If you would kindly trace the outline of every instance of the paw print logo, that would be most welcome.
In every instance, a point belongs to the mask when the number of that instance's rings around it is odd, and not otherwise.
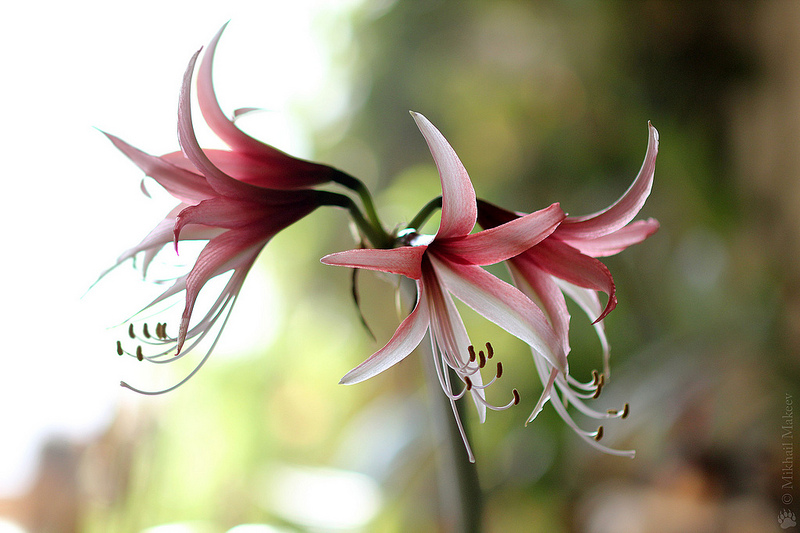
[[[787,509],[783,509],[779,514],[778,519],[778,523],[782,529],[787,529],[796,526],[796,516],[791,510]]]

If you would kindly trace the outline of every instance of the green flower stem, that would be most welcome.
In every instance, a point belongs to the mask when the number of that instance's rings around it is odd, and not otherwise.
[[[353,200],[348,196],[327,191],[315,191],[320,205],[328,205],[341,207],[348,210],[354,222],[373,247],[378,248],[392,248],[392,239],[379,224],[370,223],[360,210]]]
[[[435,369],[429,340],[426,336],[418,348],[422,353],[426,374],[427,387],[432,405],[435,427],[442,445],[439,449],[440,491],[443,507],[443,521],[444,531],[463,533],[480,533],[482,529],[483,500],[476,465],[470,462],[449,401],[442,390]],[[457,402],[456,407],[460,414],[465,431],[468,431],[466,413],[461,412],[465,402]],[[450,379],[457,379],[453,374]]]
[[[440,196],[435,198],[423,207],[420,211],[412,220],[407,227],[416,230],[420,229],[437,209],[441,209],[442,205],[442,197]]]
[[[428,394],[431,407],[431,417],[436,444],[435,449],[438,466],[438,474],[440,505],[440,531],[447,533],[480,533],[482,529],[483,497],[479,483],[476,465],[470,462],[448,398],[443,392],[434,365],[432,347],[427,334],[416,350],[423,359]],[[400,285],[403,300],[410,308],[416,295],[416,288],[411,280],[403,278]],[[462,422],[468,432],[466,413],[461,413]],[[464,400],[455,404],[459,410],[468,405]],[[451,379],[458,380],[454,375]]]
[[[392,239],[389,235],[383,228],[374,205],[371,195],[363,182],[348,174],[337,170],[331,180],[350,189],[358,194],[362,202],[367,218],[373,227],[376,234],[380,234],[379,242],[375,242],[369,239],[376,248],[390,248],[392,245]]]

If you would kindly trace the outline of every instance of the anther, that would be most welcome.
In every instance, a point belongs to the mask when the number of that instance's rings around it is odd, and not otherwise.
[[[471,390],[473,386],[473,384],[469,376],[464,376],[464,381],[466,385],[466,389],[468,390]]]
[[[143,359],[143,353],[142,348],[141,346],[137,346],[136,352],[136,356],[139,361],[142,361]]]
[[[626,402],[624,405],[620,419],[624,419],[628,417],[630,411],[629,404]]]
[[[483,351],[479,351],[478,355],[480,360],[479,361],[479,367],[482,368],[485,366],[486,362],[486,357]]]
[[[167,336],[166,331],[166,323],[158,323],[156,331],[159,338],[160,339],[166,339]]]
[[[594,436],[594,440],[599,441],[603,438],[604,429],[602,425],[598,427],[598,428],[595,435]]]
[[[474,348],[471,344],[468,348],[470,362],[474,362],[476,360],[476,356]]]
[[[117,350],[117,354],[121,357],[124,353],[121,343],[121,341],[117,340],[116,344]]]
[[[512,391],[512,393],[514,397],[514,405],[518,405],[520,402],[520,395],[516,388],[515,387]]]
[[[494,351],[492,345],[488,342],[485,343],[485,344],[487,352],[487,358],[490,359],[493,357],[494,353]]]
[[[598,384],[599,379],[599,375],[597,371],[598,370],[592,370],[592,385],[595,386]]]
[[[131,323],[129,326],[128,333],[131,339],[135,339],[136,337],[133,324]]]
[[[143,336],[148,339],[150,338],[150,334],[148,329],[148,325],[145,323],[143,326]]]
[[[594,393],[592,397],[594,399],[598,398],[601,392],[604,385],[605,380],[603,374],[599,374],[599,377],[596,384],[596,388]]]
[[[497,367],[496,378],[498,378],[498,379],[502,376],[503,370],[502,363],[498,361],[497,363]]]

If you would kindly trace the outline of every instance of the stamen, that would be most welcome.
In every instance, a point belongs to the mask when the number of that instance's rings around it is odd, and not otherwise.
[[[476,360],[476,356],[474,348],[471,344],[469,347],[468,345],[469,358],[470,362],[474,362]]]
[[[517,389],[515,387],[512,391],[513,397],[514,395],[513,405],[518,405],[520,402],[520,395]]]
[[[473,386],[473,384],[471,380],[468,376],[464,376],[463,378],[466,385],[466,388],[467,390],[471,390]]]
[[[498,379],[502,376],[503,370],[502,363],[498,361],[497,363],[497,367],[496,378],[498,378]]]
[[[594,436],[594,440],[596,441],[600,441],[601,440],[603,436],[604,430],[603,425],[599,426]]]
[[[147,323],[146,322],[143,326],[143,334],[144,338],[148,339],[150,338],[150,334],[149,332]]]
[[[131,323],[129,326],[128,333],[131,339],[135,339],[136,337],[133,324]]]
[[[483,369],[486,363],[486,357],[483,351],[479,351],[478,355],[479,357],[479,367]]]
[[[493,357],[494,353],[494,351],[492,345],[488,342],[485,343],[485,344],[487,352],[487,358],[490,359]]]
[[[136,352],[136,356],[139,361],[142,361],[143,359],[143,353],[142,348],[141,346],[137,346]]]
[[[594,399],[598,398],[601,392],[604,385],[605,380],[603,374],[599,374],[599,377],[596,385],[596,389],[592,397]]]
[[[124,354],[124,351],[121,344],[121,341],[117,340],[116,345],[117,349],[117,353],[120,357],[121,356]]]
[[[627,415],[628,417],[630,411],[629,404],[626,402],[624,405],[620,418],[623,419],[627,418]]]

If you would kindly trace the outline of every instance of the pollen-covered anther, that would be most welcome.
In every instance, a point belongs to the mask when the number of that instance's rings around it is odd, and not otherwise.
[[[469,345],[468,348],[469,358],[470,362],[474,362],[476,359],[476,355],[475,350],[473,345]]]
[[[598,384],[599,380],[599,374],[597,370],[592,370],[592,386],[596,386]]]
[[[129,325],[128,332],[129,336],[131,339],[135,339],[136,337],[136,335],[134,330],[134,326],[132,323]]]
[[[147,323],[146,323],[144,324],[143,325],[143,334],[144,338],[148,339],[150,338],[150,334],[149,332]]]
[[[498,361],[497,363],[497,367],[496,378],[498,378],[499,379],[502,375],[503,371],[503,367],[501,362]]]
[[[121,356],[124,354],[124,351],[122,347],[121,341],[117,340],[116,343],[116,350],[118,355]]]
[[[630,412],[630,408],[628,403],[626,402],[624,405],[620,418],[623,419],[627,418]]]
[[[605,382],[605,379],[603,374],[599,374],[599,376],[595,385],[595,391],[591,398],[595,399],[598,398],[601,392]]]
[[[593,438],[594,438],[595,441],[600,441],[602,438],[604,433],[604,429],[602,425],[597,427],[598,428]]]
[[[142,348],[141,346],[137,346],[136,352],[136,356],[139,361],[142,361],[144,357],[143,354]]]
[[[513,397],[514,397],[513,401],[513,405],[518,405],[520,402],[520,395],[517,389],[515,387],[512,391]]]
[[[473,388],[473,384],[471,378],[470,380],[469,376],[464,376],[464,378],[463,378],[466,385],[466,389],[469,390],[470,390]]]
[[[490,359],[494,356],[494,352],[493,348],[490,342],[486,342],[485,345],[487,354],[487,358]]]
[[[486,356],[485,354],[482,350],[478,352],[479,362],[479,366],[480,368],[484,368],[486,364]]]

